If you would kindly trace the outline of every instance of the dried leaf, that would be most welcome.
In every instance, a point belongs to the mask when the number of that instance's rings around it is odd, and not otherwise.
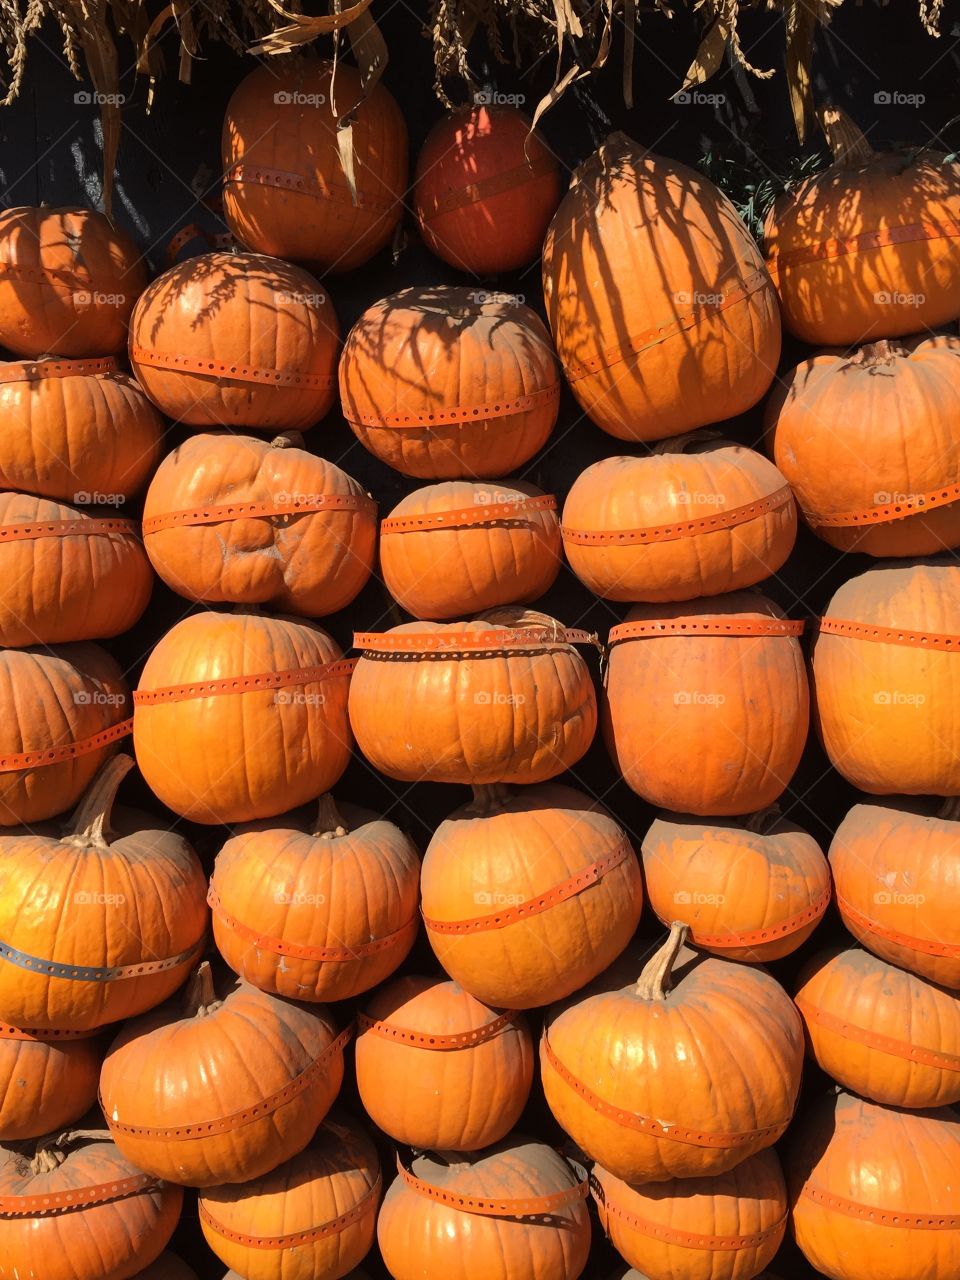
[[[680,92],[684,92],[696,85],[703,84],[718,70],[722,62],[730,36],[730,27],[722,15],[718,15],[707,29],[698,48],[696,55],[686,73]]]
[[[784,0],[784,13],[786,28],[786,74],[788,91],[797,134],[800,144],[805,141],[807,119],[813,107],[811,82],[811,66],[814,41],[818,22],[819,6],[814,0]]]

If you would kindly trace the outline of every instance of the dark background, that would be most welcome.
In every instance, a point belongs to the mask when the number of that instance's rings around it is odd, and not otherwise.
[[[740,40],[754,65],[778,69],[769,82],[750,77],[728,64],[703,89],[725,99],[715,106],[671,102],[698,43],[699,21],[685,11],[669,21],[656,13],[642,14],[636,53],[634,109],[624,110],[620,88],[622,44],[617,38],[607,67],[561,100],[543,121],[542,131],[567,170],[579,163],[611,128],[622,129],[653,150],[733,176],[731,195],[741,200],[745,183],[781,177],[823,144],[815,125],[804,149],[797,143],[783,75],[783,28],[778,16],[762,10],[743,19]],[[256,64],[209,43],[188,87],[176,82],[176,38],[163,40],[167,66],[151,115],[146,112],[147,80],[134,74],[132,53],[121,87],[126,99],[113,214],[143,248],[154,274],[165,268],[164,247],[179,227],[196,222],[212,233],[222,229],[212,208],[218,193],[220,124],[234,84]],[[938,41],[922,31],[915,3],[857,5],[849,0],[817,39],[815,97],[850,110],[877,149],[888,143],[937,144],[945,152],[960,146],[960,126],[951,119],[960,108],[960,11],[948,2]],[[0,188],[3,204],[98,204],[101,196],[99,110],[74,97],[89,86],[75,83],[58,53],[58,32],[47,27],[32,45],[25,87],[17,103],[0,112]],[[409,124],[412,163],[424,135],[443,112],[433,93],[432,47],[421,31],[425,6],[379,0],[373,9],[392,55],[383,81],[398,99]],[[413,283],[463,283],[463,278],[426,253],[407,214],[398,253],[385,250],[361,270],[327,281],[344,333],[371,301]],[[468,797],[465,789],[427,784],[405,789],[378,777],[355,759],[337,794],[383,813],[411,832],[422,849],[439,820]],[[820,613],[839,583],[870,565],[866,557],[839,555],[802,529],[794,555],[765,591],[798,618]],[[522,475],[562,500],[580,470],[603,456],[630,451],[585,420],[566,392],[554,438]],[[827,846],[835,827],[857,796],[830,768],[813,740],[781,807]],[[361,449],[336,409],[308,435],[308,448],[338,462],[375,494],[384,515],[417,484],[391,471]],[[616,780],[599,741],[567,781],[600,797],[640,844],[653,812]],[[567,623],[606,633],[626,610],[597,601],[565,570],[540,607]],[[187,609],[159,584],[147,613],[135,631],[108,645],[136,680],[148,649]],[[354,630],[392,626],[385,589],[375,579],[349,609],[323,623],[346,648]],[[183,1219],[172,1246],[205,1277],[219,1277],[224,1269],[201,1242],[193,1193],[187,1192]],[[525,94],[528,113],[550,86],[555,62],[550,56],[524,74],[487,62],[500,91]],[[523,272],[498,278],[495,286],[521,295],[542,314],[538,264]],[[802,959],[842,930],[830,916],[806,948],[772,968],[788,988]],[[556,1143],[561,1141],[535,1086],[523,1128]],[[760,412],[756,411],[724,426],[725,433],[745,443],[760,443]],[[226,833],[221,829],[189,828],[208,868]],[[783,1278],[810,1276],[811,1270],[788,1243],[774,1266]],[[602,1278],[617,1262],[596,1228],[597,1248],[586,1275]],[[136,777],[124,786],[123,799],[158,809]],[[639,952],[663,931],[647,909],[638,936]],[[436,968],[421,934],[407,970]],[[881,93],[923,96],[918,105],[887,105],[874,99]],[[780,367],[789,369],[805,352],[788,339]],[[474,45],[473,66],[484,70],[483,32]],[[341,1100],[357,1114],[360,1108],[349,1082]],[[823,1078],[810,1068],[804,1090],[822,1087]],[[393,1156],[384,1143],[384,1166],[388,1178]],[[463,101],[467,90],[451,84],[451,96]],[[373,1254],[364,1267],[384,1276]],[[329,38],[314,46],[322,55],[330,51]],[[205,250],[196,240],[180,256]]]

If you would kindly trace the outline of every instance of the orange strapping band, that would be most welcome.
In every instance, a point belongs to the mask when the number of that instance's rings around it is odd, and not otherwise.
[[[746,619],[728,615],[706,615],[695,619],[686,618],[638,621],[620,624],[612,628],[607,641],[612,644],[627,640],[673,636],[760,636],[791,637],[801,635],[806,624],[801,620],[775,619]]]
[[[729,1252],[757,1248],[784,1232],[787,1219],[786,1215],[768,1227],[758,1232],[737,1236],[722,1236],[688,1232],[667,1226],[643,1217],[607,1200],[597,1180],[591,1176],[590,1185],[604,1231],[609,1237],[608,1218],[615,1218],[647,1237],[688,1248],[720,1252]]]
[[[113,357],[68,360],[62,359],[12,362],[0,366],[0,384],[10,384],[39,381],[50,378],[64,378],[76,376],[93,376],[116,373],[120,370],[117,360]]]
[[[838,907],[842,915],[849,917],[851,923],[867,932],[922,953],[952,959],[960,959],[960,945],[916,938],[906,934],[885,927],[863,914],[837,893],[836,898]]]
[[[786,505],[792,500],[792,492],[788,484],[773,493],[753,502],[693,519],[671,524],[632,529],[582,530],[561,526],[561,532],[565,541],[574,545],[628,545],[672,541],[730,528],[743,524]]]
[[[147,1191],[152,1192],[161,1188],[163,1183],[151,1175],[140,1174],[124,1179],[106,1183],[40,1195],[22,1196],[0,1196],[0,1217],[43,1217],[65,1211],[82,1209],[129,1197]]]
[[[831,888],[828,886],[817,899],[802,911],[785,920],[773,925],[743,933],[708,934],[698,931],[694,925],[690,924],[690,940],[697,945],[734,948],[759,944],[790,935],[823,915],[831,899]]]
[[[398,1153],[396,1159],[398,1173],[404,1183],[419,1194],[456,1210],[483,1216],[511,1218],[548,1215],[567,1205],[587,1198],[589,1187],[586,1178],[567,1189],[544,1196],[510,1199],[495,1199],[465,1195],[461,1193],[436,1187],[418,1178],[404,1166]]]
[[[542,154],[531,163],[525,163],[431,199],[426,206],[418,205],[417,212],[421,222],[426,222],[439,215],[474,204],[515,189],[538,177],[549,175],[556,171],[556,163],[550,154]]]
[[[85,517],[78,519],[68,519],[0,527],[0,543],[58,537],[78,536],[95,536],[118,533],[136,537],[137,527],[133,521],[122,518],[101,518]]]
[[[318,175],[308,177],[291,171],[267,168],[256,165],[237,162],[224,173],[223,185],[247,183],[274,187],[379,213],[388,213],[397,205],[396,197],[385,198],[358,190],[355,199],[346,185],[328,183]]]
[[[461,653],[489,652],[498,653],[508,650],[536,650],[576,644],[599,644],[597,635],[579,629],[561,628],[538,627],[508,628],[474,632],[426,633],[354,633],[353,644],[355,648],[378,653],[403,653],[428,655],[440,653],[448,653],[455,656]]]
[[[357,412],[349,402],[343,404],[344,417],[353,424],[384,428],[406,428],[425,429],[471,421],[480,421],[526,413],[545,405],[559,402],[560,386],[559,381],[547,387],[518,397],[498,400],[482,405],[463,407],[452,406],[430,411],[426,407],[410,412],[390,412],[381,414]]]
[[[436,1034],[411,1030],[382,1020],[374,1019],[361,1012],[356,1013],[359,1033],[370,1033],[392,1041],[413,1047],[439,1051],[455,1051],[474,1047],[493,1039],[508,1027],[516,1028],[520,1014],[510,1009],[481,1027],[465,1032],[450,1034]]]
[[[835,239],[780,253],[775,250],[767,260],[767,267],[772,275],[777,273],[782,266],[795,266],[833,259],[864,251],[902,244],[960,236],[960,223],[946,222],[938,225],[918,223],[901,225],[863,233],[847,239]]]
[[[74,1041],[92,1038],[103,1033],[104,1028],[100,1027],[84,1030],[22,1029],[0,1023],[0,1040],[8,1040],[30,1042],[49,1042]]]
[[[236,242],[233,236],[229,232],[217,233],[209,233],[200,228],[197,224],[188,224],[177,231],[168,241],[165,247],[164,252],[167,263],[171,265],[175,262],[176,256],[183,247],[195,239],[202,239],[210,248],[224,250],[231,248]]]
[[[198,699],[225,694],[240,694],[250,691],[263,691],[320,682],[329,678],[351,674],[357,659],[343,659],[320,666],[190,683],[147,690],[136,690],[133,694],[134,707]]]
[[[145,536],[169,528],[206,525],[236,520],[268,517],[289,520],[297,515],[323,511],[349,510],[375,513],[377,505],[373,499],[360,495],[312,494],[308,500],[293,500],[286,502],[241,502],[203,507],[160,514],[144,519],[142,528]]]
[[[960,1072],[960,1056],[941,1053],[863,1028],[798,998],[795,1002],[807,1023],[814,1023],[851,1041],[904,1060],[943,1070]]]
[[[831,634],[873,642],[943,651],[960,651],[960,635],[930,633],[880,626],[853,621],[824,617],[816,624],[820,633]]]
[[[634,851],[625,836],[621,842],[606,854],[556,886],[533,898],[511,905],[505,905],[502,910],[471,919],[458,921],[436,920],[424,916],[424,922],[428,930],[440,934],[460,934],[481,932],[500,929],[543,912],[577,895],[587,888],[599,882],[605,874],[623,863]],[[493,892],[475,895],[476,899],[487,898],[492,904],[499,895]]]
[[[928,509],[954,503],[960,499],[960,484],[954,484],[930,491],[926,494],[904,495],[901,501],[887,503],[856,512],[821,514],[803,509],[804,518],[812,528],[851,527],[895,521],[924,513]]]
[[[330,376],[255,367],[239,362],[221,361],[175,353],[156,351],[133,344],[130,349],[130,357],[133,362],[177,372],[195,373],[212,378],[289,388],[331,389],[335,380]]]
[[[198,1205],[200,1220],[223,1238],[250,1248],[265,1250],[276,1250],[291,1249],[342,1233],[346,1228],[372,1212],[380,1193],[382,1179],[380,1172],[370,1188],[354,1206],[343,1214],[319,1226],[281,1236],[268,1237],[260,1235],[249,1235],[227,1227],[216,1220],[209,1211],[203,1198],[199,1199]]]
[[[828,1209],[882,1226],[898,1228],[936,1230],[955,1229],[960,1227],[960,1215],[924,1214],[905,1213],[899,1210],[886,1210],[852,1201],[825,1191],[807,1182],[802,1186],[801,1195]]]
[[[131,733],[133,726],[133,718],[128,718],[104,730],[78,741],[20,753],[12,753],[0,756],[0,773],[13,772],[20,770],[62,763],[92,752]]]
[[[389,517],[381,522],[380,531],[382,535],[394,533],[416,532],[508,522],[527,523],[536,530],[536,523],[523,521],[528,513],[557,509],[556,498],[550,494],[539,497],[486,503],[452,510]]]

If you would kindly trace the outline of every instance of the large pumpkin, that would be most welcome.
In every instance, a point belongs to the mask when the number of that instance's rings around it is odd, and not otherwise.
[[[128,1280],[159,1257],[177,1225],[183,1197],[181,1188],[161,1182],[135,1168],[110,1140],[106,1130],[69,1130],[49,1134],[32,1146],[31,1155],[21,1148],[0,1148],[0,1277],[4,1280],[24,1280],[32,1275],[48,1280]]]
[[[384,1199],[378,1223],[378,1240],[386,1268],[395,1280],[446,1280],[469,1274],[518,1280],[575,1280],[585,1269],[592,1233],[585,1198],[587,1188],[564,1159],[545,1144],[517,1135],[482,1152],[443,1156],[424,1153],[399,1170]]]
[[[816,717],[823,744],[832,765],[853,785],[872,794],[931,794],[951,797],[960,794],[960,720],[954,715],[954,701],[960,691],[960,566],[948,559],[900,562],[879,566],[846,581],[832,597],[820,622],[812,659]]]
[[[960,241],[954,231],[960,219],[960,165],[928,147],[913,155],[904,151],[874,152],[853,122],[836,108],[827,107],[819,115],[835,162],[824,172],[816,174],[779,199],[770,210],[764,231],[770,269],[780,294],[785,327],[797,337],[812,344],[840,346],[931,330],[960,316]]]
[[[557,419],[560,387],[554,352],[547,331],[534,312],[509,295],[488,294],[460,287],[408,288],[373,304],[361,315],[346,339],[338,371],[343,414],[361,442],[373,454],[403,474],[425,479],[494,478],[511,472],[529,460],[546,442]]]
[[[264,430],[305,429],[314,425],[332,406],[335,395],[335,368],[339,337],[338,320],[328,294],[312,275],[289,263],[256,254],[219,252],[183,260],[152,282],[139,300],[131,320],[129,354],[133,370],[149,396],[167,416],[189,427],[229,426]]]
[[[145,779],[163,803],[186,818],[209,824],[244,822],[281,813],[307,802],[333,785],[343,773],[350,755],[351,739],[346,707],[350,667],[329,635],[318,626],[290,619],[270,618],[245,608],[232,613],[205,612],[184,618],[158,642],[147,661],[134,697],[134,740],[138,764]]]
[[[425,243],[443,262],[480,277],[520,269],[539,256],[547,227],[562,195],[559,163],[527,117],[513,105],[497,103],[491,91],[492,104],[481,101],[451,113],[435,124],[424,142],[417,161],[413,198],[414,211]]]
[[[35,1138],[74,1123],[87,1113],[96,1101],[103,1046],[92,1031],[70,1032],[33,1029],[24,1030],[0,1023],[0,1143]]]
[[[487,612],[470,621],[445,624],[407,623],[385,632],[355,635],[354,645],[362,650],[351,682],[349,708],[351,725],[362,754],[379,771],[400,781],[446,781],[474,785],[501,782],[532,783],[550,779],[575,764],[588,749],[596,728],[596,699],[587,664],[573,645],[592,639],[584,632],[565,629],[554,620],[528,610],[507,608]]]
[[[343,1049],[350,1032],[338,1036],[330,1014],[272,996],[237,980],[216,987],[209,963],[204,961],[193,975],[185,994],[125,1026],[109,1049],[101,1074],[100,1100],[115,1143],[137,1167],[169,1181],[202,1187],[249,1181],[271,1170],[303,1149],[335,1099],[343,1078]]]
[[[38,832],[10,833],[0,838],[0,1018],[17,1027],[84,1030],[133,1016],[161,1002],[182,983],[204,948],[207,922],[206,880],[195,852],[178,832],[160,828],[156,819],[135,810],[112,811],[117,788],[133,762],[122,754],[107,762],[61,835]]]
[[[382,982],[406,957],[418,932],[419,857],[410,839],[394,824],[352,804],[337,807],[330,795],[322,796],[318,813],[312,809],[254,823],[236,831],[217,856],[209,893],[216,944],[229,965],[247,981],[268,992],[300,1000],[346,1000]]]
[[[806,1110],[784,1158],[791,1203],[791,1223],[797,1243],[811,1266],[833,1280],[902,1280],[906,1277],[948,1280],[960,1269],[960,1190],[955,1172],[960,1164],[960,1117],[950,1107],[915,1112],[883,1107],[838,1090]]]
[[[799,1088],[803,1056],[803,1026],[796,1007],[776,981],[763,970],[683,951],[687,926],[675,922],[667,940],[646,965],[637,984],[588,995],[547,1017],[540,1048],[543,1089],[554,1117],[585,1153],[617,1177],[634,1184],[721,1174],[778,1140],[792,1118]]]
[[[690,943],[727,959],[754,962],[774,961],[796,950],[814,932],[832,897],[829,866],[817,842],[806,831],[781,816],[776,807],[745,820],[719,818],[708,822],[665,812],[655,819],[644,838],[641,853],[650,905],[665,925],[676,919],[688,924]]]
[[[800,760],[808,730],[809,696],[803,658],[798,638],[804,623],[785,620],[782,609],[761,595],[744,592],[684,604],[638,605],[609,633],[610,650],[603,705],[604,735],[611,757],[630,788],[651,804],[682,813],[729,816],[759,811],[774,803],[787,786]]]
[[[74,806],[100,767],[116,749],[114,744],[131,730],[128,716],[130,694],[117,663],[106,651],[93,644],[72,644],[56,648],[0,649],[0,828],[50,819]]]
[[[357,482],[334,464],[305,451],[302,439],[292,432],[268,442],[254,438],[217,433],[192,436],[165,458],[152,480],[144,505],[144,544],[152,566],[169,587],[189,599],[209,603],[235,602],[264,605],[274,610],[312,616],[331,614],[345,607],[365,585],[373,565],[376,539],[376,504]]]
[[[228,102],[223,128],[224,212],[232,232],[243,244],[258,252],[315,264],[325,273],[349,271],[363,263],[390,241],[402,213],[402,198],[407,188],[407,133],[402,113],[390,93],[379,85],[354,109],[363,92],[360,72],[340,59],[334,76],[331,62],[296,59],[271,60],[245,77]],[[349,136],[355,194],[344,171],[337,124],[349,116],[351,120]]]
[[[428,938],[442,966],[467,992],[496,1007],[527,1008],[548,1003],[576,991],[618,957],[637,927],[642,906],[642,884],[638,861],[624,830],[594,799],[568,787],[551,784],[534,788],[476,787],[473,802],[456,811],[437,828],[425,855],[422,874],[422,910]]]
[[[498,606],[534,601],[552,586],[560,567],[560,537],[555,498],[524,482],[453,481],[427,486],[405,497],[381,524],[380,553],[381,572],[388,591],[401,607],[417,619],[449,619]]]
[[[796,508],[788,485],[778,470],[753,449],[695,434],[659,444],[649,457],[609,457],[589,466],[575,480],[564,505],[561,529],[565,553],[575,574],[594,594],[617,601],[680,601],[747,588],[776,572],[788,558],[796,536]]]
[[[121,371],[112,356],[86,360],[42,359],[38,361],[0,363],[0,488],[17,490],[78,504],[109,508],[127,502],[143,488],[158,462],[164,421],[133,378]]]
[[[838,828],[828,853],[839,912],[847,928],[867,948],[881,958],[946,987],[960,990],[960,870],[955,853],[960,845],[960,825],[957,800],[951,800],[936,814],[925,813],[926,804],[872,802],[853,806]]]
[[[132,628],[147,606],[152,588],[153,576],[133,521],[97,514],[29,494],[0,492],[0,646],[22,647],[37,644],[51,645],[116,636]]]
[[[906,1108],[925,1108],[960,1102],[960,998],[853,945],[834,948],[811,957],[800,974],[795,999],[805,1023],[810,1053],[823,1070],[842,1086],[876,1102]]]
[[[70,358],[100,357],[117,352],[125,345],[128,318],[137,298],[147,284],[143,257],[131,239],[99,212],[77,208],[37,208],[22,206],[0,212],[0,347],[31,360],[47,354]]]
[[[772,382],[780,351],[780,321],[775,292],[758,249],[731,202],[702,174],[644,149],[623,133],[615,133],[577,170],[547,234],[543,255],[543,284],[548,317],[562,365],[575,398],[594,423],[613,436],[630,440],[660,439],[739,415],[758,402]]]
[[[827,351],[810,357],[781,379],[765,410],[768,439],[775,461],[793,489],[804,518],[819,538],[842,551],[857,551],[878,556],[921,556],[960,545],[960,337],[922,334],[896,341],[882,340],[851,351]]]
[[[267,1175],[247,1183],[206,1189],[198,1201],[203,1236],[215,1255],[246,1280],[337,1280],[363,1259],[373,1242],[381,1182],[376,1148],[363,1130],[340,1114],[325,1119],[304,1150]]]
[[[715,1176],[686,1178],[636,1187],[616,1177],[597,1165],[592,1172],[591,1185],[601,1223],[615,1249],[648,1280],[739,1280],[753,1276],[774,1257],[785,1234],[787,1215],[787,1195],[781,1166],[773,1150],[764,1150],[746,1159],[730,1171]]]

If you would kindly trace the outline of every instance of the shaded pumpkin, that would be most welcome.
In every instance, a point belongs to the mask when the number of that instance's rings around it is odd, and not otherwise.
[[[543,254],[543,287],[548,318],[562,365],[575,398],[592,421],[607,433],[627,441],[660,439],[736,416],[758,403],[772,382],[780,351],[780,322],[776,294],[757,247],[730,200],[701,173],[646,150],[623,133],[615,133],[579,167],[547,233]]]
[[[417,935],[420,859],[410,839],[394,824],[354,805],[337,806],[330,795],[323,796],[318,811],[303,811],[242,826],[224,845],[217,858],[210,886],[214,939],[225,960],[242,978],[263,990],[285,997],[319,1001],[348,999],[383,982],[406,957]]]
[[[198,1280],[195,1272],[178,1257],[166,1250],[155,1262],[136,1275],[132,1280]]]
[[[0,1144],[36,1138],[71,1125],[85,1115],[96,1102],[103,1044],[88,1032],[70,1032],[21,1029],[0,1024]]]
[[[134,242],[100,212],[74,207],[53,208],[20,206],[0,212],[0,347],[32,360],[48,354],[69,358],[100,357],[118,352],[124,346],[131,309],[147,282],[144,260]]]
[[[575,1280],[585,1270],[592,1232],[584,1195],[586,1189],[567,1162],[547,1145],[516,1133],[503,1142],[477,1153],[422,1153],[390,1184],[381,1209],[376,1233],[384,1262],[393,1280],[464,1280],[471,1275],[502,1275],[514,1280]],[[495,1215],[483,1211],[495,1207]]]
[[[183,982],[204,947],[207,921],[206,879],[196,853],[178,832],[160,827],[158,820],[136,810],[113,810],[116,791],[133,762],[121,754],[108,762],[93,782],[70,821],[62,829],[10,832],[0,837],[0,1016],[12,1026],[75,1031],[90,1029],[136,1015],[161,1002]]]
[[[424,242],[440,259],[460,270],[483,276],[519,269],[539,257],[547,228],[562,195],[559,163],[528,117],[512,105],[478,103],[459,108],[436,123],[425,139],[417,161],[413,192],[413,208]]]
[[[897,340],[881,340],[850,351],[829,350],[810,357],[781,379],[765,410],[768,444],[778,467],[790,483],[805,521],[817,536],[839,550],[894,557],[926,556],[960,544],[960,348],[960,336],[926,333]]]
[[[472,997],[455,982],[410,974],[387,983],[369,998],[358,1018],[356,1049],[357,1086],[365,1112],[376,1125],[396,1141],[423,1150],[475,1151],[501,1141],[517,1123],[528,1097],[532,1081],[534,1052],[527,1022],[516,1010],[500,1013]]]
[[[706,823],[691,816],[663,813],[655,819],[644,838],[641,851],[647,893],[652,907],[663,924],[679,919],[688,925],[691,944],[727,959],[765,963],[788,955],[804,943],[818,925],[831,899],[830,870],[821,848],[809,833],[781,816],[777,806],[744,820],[718,818]]]
[[[803,624],[787,622],[778,605],[758,593],[738,592],[688,603],[635,606],[609,635],[610,653],[601,708],[604,739],[612,760],[629,787],[650,804],[683,814],[731,816],[759,811],[774,803],[788,785],[802,755],[808,729],[809,699],[806,672],[798,636]]]
[[[481,294],[461,286],[411,287],[375,303],[362,314],[347,337],[338,371],[343,414],[361,443],[379,459],[405,475],[426,479],[493,478],[507,474],[528,461],[546,442],[557,420],[560,387],[555,355],[547,332],[535,313],[508,294]]]
[[[584,1152],[615,1176],[633,1184],[721,1174],[777,1141],[791,1122],[799,1088],[803,1057],[803,1030],[799,1012],[778,983],[766,971],[684,951],[687,925],[674,922],[668,938],[644,968],[637,984],[590,994],[547,1016],[539,1050],[545,1098],[556,1120]]]
[[[343,773],[350,755],[351,739],[346,707],[350,671],[333,639],[318,626],[302,620],[266,617],[244,606],[231,613],[203,612],[182,619],[157,643],[145,664],[134,700],[134,742],[138,764],[147,783],[163,803],[182,816],[207,824],[238,823],[279,814],[306,802],[333,785]]]
[[[287,262],[257,254],[216,252],[179,262],[153,281],[141,296],[131,318],[129,355],[133,371],[149,396],[165,415],[186,426],[208,428],[220,425],[269,431],[309,428],[324,417],[334,402],[339,326],[331,300],[321,284],[306,271]]]
[[[381,524],[380,563],[384,583],[393,599],[416,619],[450,619],[498,606],[534,601],[550,588],[560,569],[560,534],[555,499],[522,481],[450,481],[427,486],[407,495]]]
[[[359,484],[336,465],[307,452],[298,433],[286,433],[269,442],[250,437],[216,433],[191,436],[164,459],[151,482],[144,504],[144,545],[154,569],[167,585],[188,599],[208,603],[239,602],[307,616],[324,616],[344,608],[364,586],[373,566],[376,538],[376,505]]]
[[[566,786],[550,784],[511,791],[504,787],[475,787],[473,802],[457,810],[438,827],[425,854],[421,879],[422,909],[428,939],[441,965],[456,982],[478,999],[499,1008],[531,1008],[568,996],[602,971],[624,950],[638,924],[642,906],[642,882],[638,860],[622,827],[593,798]]]

